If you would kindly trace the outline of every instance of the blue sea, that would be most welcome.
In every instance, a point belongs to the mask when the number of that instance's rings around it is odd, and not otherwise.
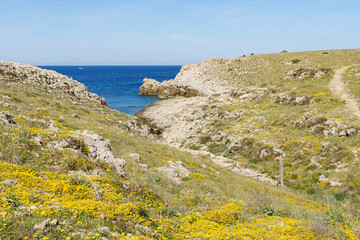
[[[97,94],[100,96],[105,98],[108,105],[113,109],[133,115],[155,101],[159,100],[159,98],[152,96],[142,96],[138,94],[143,80],[146,77],[155,79],[161,82],[165,80],[173,79],[180,70],[181,66],[38,66],[42,68],[52,70],[68,76],[84,84],[88,87],[89,91]]]

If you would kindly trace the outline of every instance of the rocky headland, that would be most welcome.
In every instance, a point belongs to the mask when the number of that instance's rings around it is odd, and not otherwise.
[[[73,95],[77,97],[84,98],[98,102],[104,105],[106,105],[105,99],[101,97],[94,93],[88,92],[87,87],[83,84],[66,76],[51,70],[47,70],[36,67],[36,66],[18,63],[0,61],[0,79],[1,83],[9,84],[9,83],[21,85],[37,85],[45,88],[50,91],[52,90],[62,92]]]
[[[159,141],[181,148],[209,152],[216,155],[226,157],[228,161],[240,159],[242,168],[254,166],[251,162],[262,163],[268,167],[274,168],[279,159],[296,159],[308,153],[307,161],[321,168],[325,165],[330,165],[325,160],[325,149],[329,149],[331,161],[331,165],[339,171],[346,171],[345,156],[343,148],[334,145],[325,139],[333,137],[338,138],[356,136],[360,136],[360,128],[353,123],[353,110],[346,113],[347,118],[342,120],[329,114],[321,107],[323,103],[329,106],[337,101],[331,97],[328,80],[338,71],[336,67],[330,68],[330,62],[338,60],[320,52],[312,54],[329,61],[324,63],[312,56],[304,54],[301,58],[296,54],[287,53],[238,57],[233,59],[217,59],[209,60],[196,64],[184,65],[175,79],[160,83],[154,80],[144,79],[144,83],[140,88],[140,94],[153,94],[167,99],[152,104],[136,114],[137,119],[148,128],[147,134]],[[318,143],[322,148],[321,153],[315,153],[305,137],[295,137],[295,141],[307,147],[299,151],[286,147],[289,143],[277,133],[283,131],[294,131],[292,138],[298,135],[297,131],[303,132],[303,136],[315,136],[319,139]],[[332,186],[340,186],[339,179],[335,178],[327,181]],[[180,89],[190,89],[198,94],[180,94]],[[345,116],[340,108],[334,108],[335,115]],[[264,173],[270,173],[261,167],[257,169]],[[318,181],[323,182],[325,174]],[[257,176],[258,172],[254,172],[253,177]],[[300,111],[297,115],[292,111]],[[261,78],[266,72],[265,79]],[[319,87],[314,84],[317,80]],[[310,89],[309,84],[313,85]]]

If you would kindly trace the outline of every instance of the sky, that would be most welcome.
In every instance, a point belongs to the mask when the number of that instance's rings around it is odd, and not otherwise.
[[[230,58],[252,53],[266,53],[279,52],[283,50],[295,51],[360,48],[360,0],[303,0],[299,1],[283,0],[130,0],[0,0],[0,60],[18,62],[37,65],[181,65],[218,57]]]

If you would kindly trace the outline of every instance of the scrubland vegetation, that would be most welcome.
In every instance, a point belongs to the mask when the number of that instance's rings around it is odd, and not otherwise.
[[[28,85],[0,84],[0,112],[7,112],[13,116],[13,122],[0,121],[0,234],[1,239],[358,239],[360,232],[359,218],[360,190],[359,159],[359,121],[344,109],[344,103],[333,96],[328,87],[333,71],[338,67],[360,63],[359,50],[341,50],[339,51],[291,53],[256,55],[241,59],[228,66],[219,66],[214,74],[236,89],[233,94],[234,101],[230,104],[215,101],[219,96],[214,96],[214,107],[208,107],[221,113],[221,118],[207,124],[207,131],[191,137],[183,146],[204,150],[231,158],[278,180],[278,157],[283,156],[285,189],[240,176],[216,165],[205,155],[194,155],[135,134],[123,124],[133,117],[108,108],[95,102],[54,91],[50,93],[41,88]],[[111,142],[111,149],[115,157],[125,159],[126,177],[121,177],[113,165],[90,156],[88,147],[82,139],[85,129],[99,134]],[[190,174],[176,182],[157,169],[169,166],[169,162],[181,161]],[[319,78],[307,77],[302,79],[286,78],[287,72],[301,67],[318,69],[329,68],[329,72]],[[349,68],[345,77],[349,88],[355,96],[359,98],[360,71],[358,65]],[[307,96],[309,101],[304,104],[286,103],[293,91],[298,97]],[[138,153],[147,170],[128,154]],[[242,100],[243,91],[258,96],[247,100]],[[242,136],[238,145],[231,145],[238,136]],[[331,132],[335,126],[336,135]],[[275,146],[280,152],[273,152]],[[342,137],[340,131],[346,131]]]

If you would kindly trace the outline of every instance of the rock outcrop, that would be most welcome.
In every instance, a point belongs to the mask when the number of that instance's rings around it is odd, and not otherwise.
[[[145,78],[141,87],[140,88],[140,94],[143,95],[155,95],[161,98],[178,97],[189,97],[198,96],[199,92],[196,90],[192,89],[187,86],[179,86],[174,83],[173,80],[165,81],[161,83],[156,80],[147,78]]]
[[[179,97],[208,96],[213,94],[230,92],[231,88],[225,83],[216,77],[215,71],[217,67],[225,65],[235,61],[234,59],[218,58],[204,61],[197,64],[190,64],[182,66],[181,70],[173,80],[165,81],[161,83],[153,79],[144,78],[143,84],[140,88],[140,94],[145,95],[156,95],[162,98]]]
[[[115,167],[120,176],[124,177],[127,175],[126,174],[123,168],[124,168],[126,161],[123,159],[115,158],[112,153],[111,148],[110,141],[97,134],[86,130],[82,132],[82,137],[83,135],[84,142],[89,149],[89,155],[91,158],[99,160],[104,161],[109,164],[113,164]]]
[[[331,72],[329,68],[317,69],[304,68],[300,68],[295,70],[294,70],[287,73],[287,76],[294,79],[302,79],[310,77],[313,78],[320,78],[325,75]]]
[[[13,83],[21,85],[29,84],[34,85],[38,85],[44,87],[49,90],[55,90],[69,94],[74,95],[80,98],[84,98],[95,101],[104,105],[106,105],[105,99],[101,97],[94,93],[90,93],[85,85],[64,75],[58,73],[54,71],[42,69],[32,65],[17,63],[10,62],[0,61],[0,82]]]
[[[16,122],[13,115],[8,112],[4,111],[1,111],[0,114],[0,122],[2,122],[6,124],[16,124]]]
[[[168,160],[169,166],[170,167],[161,167],[157,168],[157,170],[163,172],[163,174],[174,181],[179,184],[184,177],[189,177],[190,175],[190,171],[183,166],[181,161],[175,161],[177,162],[169,161]]]

